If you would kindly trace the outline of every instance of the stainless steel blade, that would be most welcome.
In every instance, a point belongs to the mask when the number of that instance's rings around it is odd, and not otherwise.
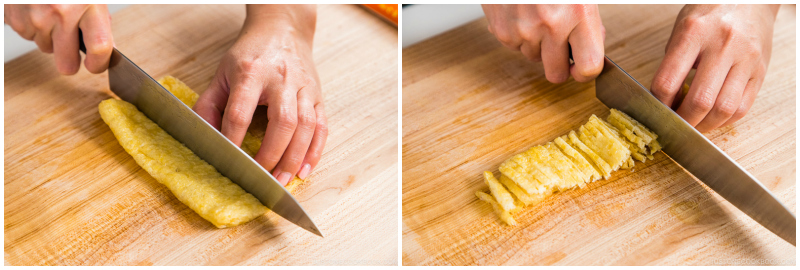
[[[274,177],[239,148],[158,83],[151,77],[115,48],[111,56],[109,67],[109,77],[110,89],[122,99],[133,104],[160,127],[191,150],[201,158],[213,166],[223,175],[227,177],[253,195],[274,212],[301,227],[322,237],[322,234],[298,202]]]
[[[664,105],[643,86],[606,56],[603,70],[596,80],[596,97],[609,107],[617,109],[633,117],[656,133],[665,153],[693,175],[721,196],[760,224],[788,242],[795,246],[796,228],[796,219],[794,214],[787,208],[767,189],[743,168],[668,107]]]

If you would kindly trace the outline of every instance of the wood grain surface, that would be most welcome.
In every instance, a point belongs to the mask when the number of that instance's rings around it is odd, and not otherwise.
[[[499,163],[532,146],[544,143],[579,127],[593,113],[605,119],[609,111],[594,95],[594,83],[581,84],[571,80],[560,85],[546,82],[541,64],[528,62],[521,54],[504,48],[487,30],[487,20],[480,19],[403,50],[402,248],[403,265],[663,265],[796,264],[795,248],[759,225],[702,184],[661,152],[654,160],[637,164],[634,170],[614,172],[611,179],[590,184],[586,188],[560,193],[516,215],[519,226],[504,226],[492,211],[491,206],[477,199],[473,192],[488,189],[482,179],[482,171],[489,170],[497,174]],[[749,114],[733,126],[715,130],[705,135],[755,176],[792,210],[796,205],[796,151],[795,5],[781,7],[775,27],[772,57],[765,82]],[[600,12],[607,31],[606,54],[648,87],[664,53],[664,49],[680,6],[619,6],[600,6]]]
[[[175,198],[169,191],[140,168],[118,143],[98,114],[97,103],[111,96],[106,75],[93,75],[83,69],[75,76],[59,76],[51,55],[32,52],[5,64],[4,83],[4,233],[5,265],[321,265],[344,264],[396,265],[398,261],[398,159],[397,30],[357,6],[351,5],[319,6],[313,57],[322,81],[330,132],[321,162],[295,195],[326,236],[321,238],[294,225],[271,212],[244,225],[227,229],[217,229]],[[181,6],[131,6],[115,14],[113,20],[115,42],[120,50],[154,77],[173,75],[200,93],[214,76],[219,60],[236,37],[244,19],[244,5],[212,6]]]

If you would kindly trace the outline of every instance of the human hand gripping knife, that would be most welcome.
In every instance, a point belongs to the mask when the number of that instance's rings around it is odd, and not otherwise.
[[[603,70],[596,80],[596,97],[607,106],[621,111],[633,117],[656,133],[662,146],[662,151],[695,177],[761,225],[795,246],[796,228],[796,216],[787,208],[768,190],[749,173],[672,110],[653,96],[651,92],[606,56]]]
[[[268,172],[243,151],[204,120],[191,109],[125,56],[114,47],[110,60],[108,71],[110,89],[123,100],[135,105],[138,109],[175,139],[182,143],[199,157],[214,167],[223,175],[251,194],[272,211],[295,224],[317,235],[323,235],[297,200]],[[80,49],[85,53],[86,49],[81,34],[80,41]]]

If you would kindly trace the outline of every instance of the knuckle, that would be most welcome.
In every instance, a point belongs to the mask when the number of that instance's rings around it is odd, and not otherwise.
[[[30,22],[32,27],[39,30],[45,30],[45,29],[47,25],[47,15],[43,15],[41,16],[34,14],[30,17]]]
[[[60,4],[53,4],[48,6],[52,16],[59,21],[63,22],[65,19],[69,17],[70,11],[70,5]]]
[[[543,22],[542,23],[542,27],[544,30],[544,32],[553,37],[560,37],[565,35],[562,32],[560,25],[556,22],[549,21],[545,21]]]
[[[688,100],[688,108],[692,113],[703,114],[707,113],[713,108],[714,104],[714,98],[712,95],[711,91],[703,91],[695,97]]]
[[[42,6],[44,10],[48,10],[55,14],[61,14],[65,11],[67,6],[62,4],[48,4]]]
[[[704,21],[703,17],[693,16],[689,16],[684,18],[684,19],[680,21],[679,26],[682,30],[690,34],[696,34],[703,30],[704,26]]]
[[[677,89],[684,81],[671,74],[657,74],[653,79],[653,85],[652,90],[655,94],[664,96],[670,94],[671,90]]]
[[[254,74],[254,73],[258,72],[259,66],[258,60],[256,59],[239,59],[236,63],[235,67],[239,74],[243,76],[252,76],[249,74]]]
[[[240,108],[234,107],[230,109],[225,113],[225,117],[228,123],[234,128],[240,129],[241,128],[248,128],[250,123],[250,117]]]
[[[581,5],[575,5],[573,6],[580,16],[584,18],[593,16],[596,14],[595,11],[595,5],[583,4],[579,4]]]
[[[571,11],[574,15],[579,21],[586,21],[592,18],[595,14],[593,5],[579,4],[575,4],[577,5],[570,5]]]
[[[300,79],[303,86],[300,88],[305,88],[314,89],[318,87],[320,87],[319,86],[313,75],[304,70],[303,69],[303,74]]]
[[[544,9],[538,9],[537,15],[539,19],[540,25],[546,28],[556,27],[557,26],[563,21],[562,18],[558,18],[564,16],[559,12],[550,12]]]
[[[714,109],[717,114],[722,116],[729,117],[733,115],[738,109],[739,108],[738,104],[735,103],[735,100],[731,99],[724,99],[719,102],[719,103],[715,105]]]
[[[276,115],[275,120],[277,122],[278,128],[284,131],[290,132],[294,131],[298,123],[298,119],[296,115],[287,108],[282,107],[282,108],[278,110],[278,114]]]
[[[305,111],[300,111],[298,114],[298,126],[306,128],[313,128],[315,124],[315,114],[313,110],[303,110]]]
[[[526,28],[520,28],[518,32],[521,39],[525,41],[531,42],[535,41],[536,37],[534,33],[534,31],[531,31]]]
[[[724,20],[723,19],[720,23],[719,28],[718,28],[725,40],[733,40],[738,38],[742,36],[740,31],[735,28],[732,22]]]
[[[272,63],[274,69],[276,70],[277,74],[278,74],[284,78],[288,77],[288,73],[290,69],[290,64],[287,59],[283,59]]]
[[[759,59],[763,56],[763,51],[760,45],[756,41],[748,40],[750,41],[746,41],[745,46],[746,47],[745,52],[746,57],[750,59]]]
[[[69,5],[61,4],[51,4],[47,6],[56,13],[64,14],[65,13],[69,10]]]
[[[541,32],[551,36],[560,36],[561,32],[562,25],[564,24],[563,15],[558,12],[549,12],[545,10],[539,9],[536,15],[539,19],[534,25],[531,29],[539,29]]]
[[[321,152],[319,151],[310,151],[306,153],[304,157],[304,161],[306,160],[310,161],[311,164],[315,164],[317,160],[318,161],[319,161],[321,157]]]
[[[740,104],[739,105],[731,118],[736,119],[738,119],[737,120],[742,118],[746,115],[750,108],[747,102],[743,102]]]
[[[327,123],[318,121],[315,128],[315,133],[318,133],[320,137],[324,139],[325,138],[328,136],[329,132],[329,128],[327,124]]]

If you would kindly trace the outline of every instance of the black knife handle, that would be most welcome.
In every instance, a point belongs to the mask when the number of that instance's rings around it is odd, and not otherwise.
[[[79,48],[85,55],[86,53],[86,48],[85,44],[83,40],[83,35],[81,30],[79,29],[78,35],[79,39]]]
[[[572,62],[570,63],[574,63],[573,54],[572,55],[571,45],[568,44],[568,52],[569,60]]]

